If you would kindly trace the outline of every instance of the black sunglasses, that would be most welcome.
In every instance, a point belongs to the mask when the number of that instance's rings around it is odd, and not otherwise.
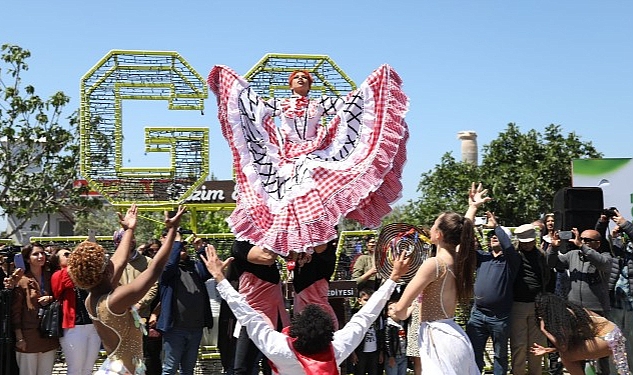
[[[597,242],[601,241],[599,239],[595,239],[591,238],[582,237],[580,238],[581,242],[586,243]]]

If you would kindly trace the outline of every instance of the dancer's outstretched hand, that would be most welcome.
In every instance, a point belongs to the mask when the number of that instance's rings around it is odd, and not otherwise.
[[[406,252],[402,251],[398,257],[398,258],[394,260],[393,265],[392,271],[390,277],[390,279],[396,282],[404,275],[408,272],[409,268],[410,258],[408,258]]]
[[[200,255],[207,269],[218,283],[224,279],[223,270],[232,262],[234,258],[230,257],[223,262],[217,255],[217,251],[213,245],[207,245],[205,250],[205,254]]]
[[[530,350],[530,351],[533,355],[540,356],[549,353],[556,352],[556,348],[552,348],[544,347],[534,342]]]
[[[487,196],[488,192],[488,189],[484,189],[482,184],[480,183],[477,185],[473,182],[469,191],[469,205],[478,207],[492,200],[492,198]]]
[[[132,204],[124,216],[120,213],[118,213],[119,219],[121,225],[124,230],[130,229],[133,230],[136,228],[137,220],[137,208],[136,204]]]
[[[169,217],[169,216],[168,212],[165,212],[165,218],[164,222],[166,227],[169,228],[174,227],[178,227],[182,216],[186,211],[186,207],[181,205],[178,209],[176,213],[173,217]]]

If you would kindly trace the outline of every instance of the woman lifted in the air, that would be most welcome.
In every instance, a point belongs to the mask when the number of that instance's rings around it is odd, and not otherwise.
[[[209,86],[218,98],[218,114],[223,134],[232,150],[238,193],[237,206],[228,220],[233,232],[237,237],[285,256],[291,251],[312,252],[313,248],[335,238],[337,234],[334,227],[342,216],[353,219],[365,227],[377,227],[383,217],[391,211],[390,205],[401,196],[401,175],[406,156],[406,145],[408,130],[404,117],[408,109],[408,99],[401,89],[401,79],[389,65],[383,65],[375,71],[353,92],[342,98],[310,97],[310,89],[314,79],[307,70],[298,70],[290,73],[288,85],[293,94],[289,97],[265,100],[257,95],[246,80],[226,66],[215,66],[208,77]],[[322,119],[326,115],[334,115],[328,124]],[[275,125],[273,117],[280,118],[280,126]]]

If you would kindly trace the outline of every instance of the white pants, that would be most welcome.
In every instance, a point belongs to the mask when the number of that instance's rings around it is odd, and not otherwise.
[[[16,358],[19,369],[19,375],[50,375],[52,374],[56,356],[56,349],[50,351],[37,353],[26,353],[16,352]]]
[[[78,325],[72,328],[64,329],[64,336],[60,338],[60,343],[66,359],[67,367],[67,375],[92,375],[94,365],[98,357],[101,345],[101,340],[93,324],[86,325]]]

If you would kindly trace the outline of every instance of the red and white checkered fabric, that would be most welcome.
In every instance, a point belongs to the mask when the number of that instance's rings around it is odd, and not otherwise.
[[[228,67],[215,66],[208,77],[209,86],[218,98],[218,114],[223,134],[232,149],[238,193],[237,206],[228,221],[235,236],[285,256],[291,251],[311,251],[314,246],[325,243],[337,236],[334,227],[342,216],[356,220],[366,227],[376,227],[391,210],[390,204],[400,198],[402,189],[401,176],[406,157],[408,130],[404,117],[408,109],[408,99],[401,89],[401,79],[389,65],[383,65],[371,74],[359,88],[345,98],[345,104],[327,126],[318,128],[314,139],[308,139],[303,142],[289,141],[278,129],[271,115],[270,106],[253,92],[245,80]]]

